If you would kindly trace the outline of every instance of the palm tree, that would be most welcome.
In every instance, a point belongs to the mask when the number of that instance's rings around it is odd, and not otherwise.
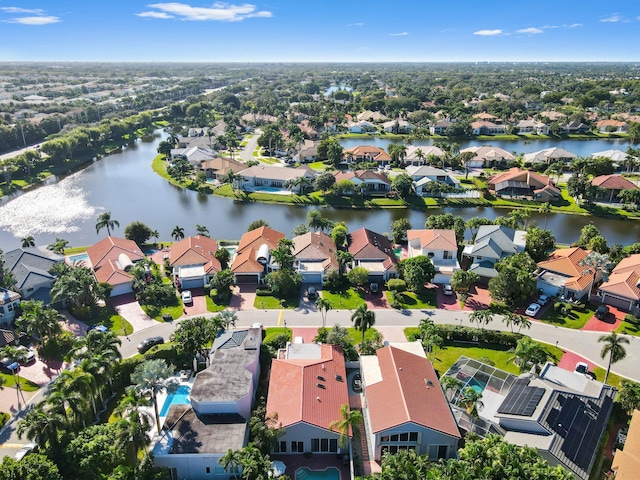
[[[21,241],[21,244],[22,248],[35,247],[35,240],[33,236],[26,236],[28,237],[24,237]]]
[[[493,317],[492,313],[488,310],[475,310],[469,317],[470,322],[478,324],[478,328],[484,330],[484,326],[488,324],[493,321]]]
[[[459,403],[461,403],[466,409],[468,414],[475,418],[479,417],[478,412],[480,408],[485,407],[481,400],[482,396],[482,392],[478,392],[473,388],[467,385],[463,390],[459,399]]]
[[[68,428],[72,431],[78,431],[86,426],[86,409],[88,405],[86,399],[79,390],[76,389],[71,383],[59,378],[51,386],[50,391],[46,401],[52,407],[55,412],[63,415]]]
[[[66,239],[56,238],[55,241],[47,246],[47,249],[59,254],[64,255],[65,250],[69,243]]]
[[[210,237],[210,235],[209,231],[207,227],[199,224],[196,224],[196,231],[197,235],[203,236],[206,237]]]
[[[366,304],[360,304],[356,309],[354,313],[352,314],[351,319],[354,324],[355,330],[360,330],[362,334],[362,342],[364,342],[365,336],[366,331],[375,324],[375,314],[373,311],[369,310]]]
[[[425,156],[424,152],[421,148],[417,148],[415,152],[415,156],[419,159],[420,163],[422,164],[425,158]]]
[[[20,363],[24,363],[26,356],[25,351],[16,347],[12,345],[6,345],[0,349],[0,356],[9,358],[16,362]],[[21,382],[19,372],[19,368],[13,370],[14,381],[16,386],[18,401],[19,404],[21,395],[24,403],[24,396],[21,389]]]
[[[321,314],[322,318],[322,328],[324,329],[326,326],[326,320],[327,314],[329,310],[333,309],[332,304],[329,300],[318,296],[315,302],[315,306]]]
[[[608,281],[609,274],[612,267],[612,263],[610,260],[608,255],[592,251],[583,259],[578,262],[579,265],[587,268],[581,272],[583,275],[592,274],[593,276],[589,290],[590,293],[596,281],[599,273],[604,282]]]
[[[108,236],[111,236],[111,230],[121,226],[118,221],[111,218],[111,212],[107,211],[99,215],[96,225],[96,233],[99,234],[100,230],[106,228],[107,230]]]
[[[155,239],[156,243],[160,235],[159,236],[159,231],[157,229],[150,231],[150,237]]]
[[[538,212],[542,214],[544,214],[544,225],[543,229],[546,230],[548,215],[551,211],[551,205],[549,202],[545,202],[538,208]]]
[[[233,474],[233,478],[236,479],[238,478],[238,473],[242,460],[241,451],[229,449],[227,453],[219,459],[219,463],[224,467],[225,472],[229,472]]]
[[[615,331],[613,331],[608,335],[604,335],[599,338],[597,342],[604,342],[605,344],[602,349],[600,355],[603,360],[608,354],[608,364],[604,380],[605,385],[606,384],[611,367],[611,365],[625,358],[626,356],[626,351],[623,345],[625,344],[629,344],[629,340],[624,337],[618,337]]]
[[[43,301],[26,300],[21,303],[21,307],[23,312],[21,317],[16,320],[16,326],[19,331],[37,339],[38,345],[43,345],[50,336],[61,332],[61,327],[59,322],[60,316],[58,311],[50,307],[45,307]]]
[[[84,371],[80,368],[76,368],[72,370],[63,370],[56,383],[62,382],[64,385],[63,390],[78,392],[85,398],[89,398],[92,410],[94,415],[97,415],[97,411],[95,399],[96,387],[96,379],[89,373]]]
[[[329,429],[338,432],[340,435],[340,444],[343,449],[347,448],[348,440],[352,435],[351,433],[356,431],[362,421],[362,415],[360,411],[350,409],[348,404],[343,404],[340,408],[341,420],[335,420],[329,423]]]
[[[174,367],[166,364],[163,359],[152,359],[144,362],[138,365],[131,376],[131,380],[134,385],[131,387],[135,392],[145,396],[149,396],[154,407],[155,417],[158,433],[162,432],[161,431],[157,400],[157,394],[162,391],[166,391],[170,393],[174,392],[179,386],[177,382],[173,377]]]
[[[228,329],[230,327],[235,327],[238,320],[236,313],[230,310],[224,310],[218,314],[213,320],[218,320],[220,324],[224,329]]]
[[[440,383],[442,388],[445,393],[445,395],[449,394],[449,401],[451,401],[459,390],[462,388],[463,384],[460,380],[455,377],[444,376],[440,378]]]
[[[542,345],[528,337],[523,337],[518,341],[514,351],[514,355],[510,360],[518,366],[522,372],[531,368],[532,366],[536,368],[547,360],[548,354]]]
[[[278,247],[270,252],[273,262],[277,263],[281,270],[288,270],[292,269],[295,261],[295,258],[292,253],[291,248],[284,245],[278,245]]]
[[[172,230],[171,235],[172,237],[176,242],[185,238],[184,230],[181,226],[177,226]]]
[[[150,439],[148,435],[153,419],[148,411],[140,407],[151,405],[147,398],[130,391],[114,410],[114,415],[119,416],[123,420],[119,423],[120,431],[120,435],[125,445],[131,444],[133,451],[133,455],[134,463],[137,463],[139,450],[145,447],[150,443]]]
[[[42,447],[47,445],[55,450],[59,443],[59,433],[65,429],[66,423],[62,416],[44,408],[44,404],[42,402],[28,411],[24,418],[18,423],[17,432],[19,439],[24,436],[28,439],[35,442]]]
[[[354,259],[353,254],[347,251],[337,250],[335,253],[336,259],[338,262],[339,268],[339,272],[341,275],[345,273],[347,266],[351,265]]]

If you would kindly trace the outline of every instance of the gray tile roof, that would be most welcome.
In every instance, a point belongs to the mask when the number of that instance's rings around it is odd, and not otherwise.
[[[4,253],[5,268],[9,270],[14,276],[16,280],[18,289],[25,290],[41,284],[48,281],[52,281],[55,277],[48,272],[53,265],[64,261],[64,257],[36,247],[31,247],[27,248],[21,248]]]

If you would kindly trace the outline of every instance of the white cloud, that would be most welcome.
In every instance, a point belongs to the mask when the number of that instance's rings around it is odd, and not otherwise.
[[[353,27],[354,26],[358,27],[360,26],[364,26],[364,23],[362,22],[357,22],[355,23],[348,24],[345,26],[349,27]]]
[[[539,34],[543,33],[543,30],[539,28],[531,27],[528,28],[517,30],[517,33],[528,34]]]
[[[480,30],[473,33],[474,35],[485,36],[496,36],[504,34],[502,33],[504,32],[500,29],[496,29],[492,30],[484,29],[486,30]]]
[[[563,25],[563,27],[570,28],[575,28],[583,26],[581,23],[576,23],[568,25]]]
[[[388,35],[393,36],[406,36],[410,34],[407,32],[400,32],[398,33],[391,33]]]
[[[601,19],[600,22],[613,23],[618,22],[622,20],[622,17],[618,14],[617,13]]]
[[[0,11],[1,10],[8,13],[26,13],[30,14],[41,15],[44,13],[43,10],[39,9],[27,9],[19,7],[0,7]]]
[[[273,16],[270,11],[256,11],[257,6],[250,4],[236,5],[218,2],[214,3],[211,7],[194,7],[187,4],[174,2],[169,3],[164,3],[148,4],[149,8],[160,10],[160,12],[144,12],[137,14],[138,16],[158,18],[177,18],[188,21],[224,21],[228,22],[241,21],[248,18],[260,17],[265,18]],[[150,15],[153,13],[157,15]]]
[[[39,16],[19,17],[7,20],[5,21],[8,23],[15,23],[27,25],[44,25],[56,23],[62,22],[61,21],[60,17],[52,16],[41,15]]]

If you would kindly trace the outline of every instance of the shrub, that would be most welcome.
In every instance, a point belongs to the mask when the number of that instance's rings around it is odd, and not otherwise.
[[[393,292],[403,292],[407,290],[407,286],[405,281],[401,279],[390,279],[387,283],[387,288]]]
[[[640,317],[637,316],[632,314],[628,314],[624,317],[624,321],[636,326],[639,326],[640,324]]]
[[[269,296],[273,295],[273,291],[270,288],[266,287],[260,287],[256,289],[256,296]]]
[[[403,307],[401,300],[400,295],[397,291],[391,290],[388,295],[389,305],[393,308],[399,309]]]
[[[58,335],[49,338],[46,342],[40,349],[39,354],[42,358],[50,360],[63,360],[65,356],[72,350],[74,344],[75,338],[72,332],[64,331]]]
[[[7,422],[11,417],[10,414],[9,414],[5,412],[0,412],[0,428],[2,428]]]

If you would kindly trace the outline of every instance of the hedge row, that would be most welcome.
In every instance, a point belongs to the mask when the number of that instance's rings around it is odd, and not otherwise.
[[[515,333],[492,330],[487,330],[464,326],[456,325],[434,325],[434,332],[441,337],[447,342],[466,342],[485,343],[512,347],[516,347],[517,343],[524,335],[519,333]],[[412,328],[404,330],[409,340],[421,339],[421,333],[419,328]]]

